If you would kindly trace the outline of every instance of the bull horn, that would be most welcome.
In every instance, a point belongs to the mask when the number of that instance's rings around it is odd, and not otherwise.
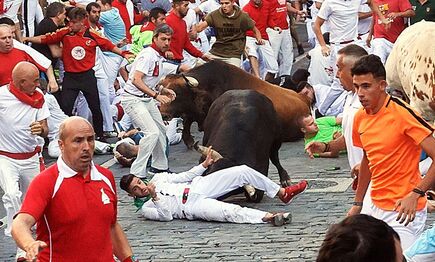
[[[192,87],[197,87],[199,85],[199,81],[193,77],[187,76],[185,76],[186,81],[189,86]]]
[[[199,144],[198,140],[194,145],[194,149],[205,157],[207,156],[208,148],[204,146],[200,145]],[[216,162],[218,160],[223,158],[223,156],[215,150],[211,149],[212,151],[211,155],[212,159]]]

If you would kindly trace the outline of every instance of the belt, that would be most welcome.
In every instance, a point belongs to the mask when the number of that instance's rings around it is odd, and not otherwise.
[[[190,189],[191,188],[185,188],[183,192],[182,199],[182,204],[185,204],[187,201],[188,196]]]
[[[20,160],[28,159],[32,157],[36,154],[41,152],[41,148],[40,146],[36,146],[34,151],[30,152],[20,153],[14,153],[3,151],[0,150],[0,155],[2,155],[13,159]]]
[[[125,92],[136,97],[143,98],[150,98],[150,96],[146,95],[148,94],[138,95],[134,94],[129,92],[126,90],[123,91]]]
[[[349,41],[345,41],[338,43],[341,44],[346,44],[354,42],[354,40],[347,40]]]

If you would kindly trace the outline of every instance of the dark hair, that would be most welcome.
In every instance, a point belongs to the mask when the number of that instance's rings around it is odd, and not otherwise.
[[[310,74],[308,70],[300,68],[301,69],[298,69],[293,73],[291,78],[294,84],[298,85],[299,83],[303,81],[307,81]]]
[[[40,78],[39,81],[39,87],[41,90],[41,91],[45,92],[47,89],[48,84],[46,79],[42,78]]]
[[[170,26],[165,23],[160,25],[159,25],[154,29],[153,34],[153,38],[158,36],[160,33],[164,34],[168,34],[172,35],[173,34],[173,30]]]
[[[13,20],[7,17],[3,17],[1,18],[0,19],[0,24],[10,25],[11,26],[15,26],[15,24]]]
[[[175,4],[179,4],[185,1],[188,1],[186,0],[173,0],[172,3]]]
[[[319,251],[316,262],[346,262],[350,261],[355,262],[392,262],[396,261],[395,239],[400,240],[398,234],[386,223],[373,217],[366,215],[361,214],[352,216],[346,218],[339,223],[331,226],[327,233]]]
[[[122,176],[120,182],[120,188],[129,193],[129,187],[132,181],[135,176],[136,175],[131,174],[127,174],[127,175]]]
[[[131,144],[130,144],[127,142],[123,142],[119,144],[118,144],[116,148],[116,151],[126,158],[129,159],[136,157],[136,155],[133,155],[131,151]]]
[[[79,7],[75,7],[71,9],[70,9],[67,15],[69,20],[71,21],[72,20],[77,19],[81,20],[86,18],[87,17],[87,13],[85,9]]]
[[[100,0],[103,5],[108,4],[111,6],[112,6],[112,4],[113,0]]]
[[[156,8],[152,8],[149,13],[149,20],[150,22],[152,17],[153,18],[157,20],[157,19],[160,13],[161,14],[166,15],[167,11],[162,8],[158,7],[154,7]]]
[[[57,2],[54,2],[47,6],[46,11],[46,17],[53,18],[51,17],[55,17],[61,13],[65,10],[65,5],[61,3]]]
[[[86,10],[88,14],[91,12],[93,6],[94,7],[98,9],[101,9],[101,7],[98,3],[94,2],[90,2],[86,7]]]
[[[302,91],[305,87],[309,88],[313,88],[312,85],[311,85],[306,81],[303,81],[299,82],[299,83],[294,91],[298,93]]]
[[[372,55],[367,55],[360,58],[354,65],[351,70],[351,76],[358,75],[372,74],[374,78],[384,80],[386,80],[386,73],[385,68],[381,60],[378,56],[371,54]]]

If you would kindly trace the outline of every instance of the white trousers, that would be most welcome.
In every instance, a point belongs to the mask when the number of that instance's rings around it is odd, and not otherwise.
[[[134,127],[140,128],[144,135],[144,137],[140,140],[138,156],[131,166],[130,173],[140,177],[146,177],[146,168],[149,157],[152,153],[152,161],[151,166],[161,170],[166,170],[168,167],[168,161],[165,153],[166,147],[166,128],[159,110],[153,98],[139,98],[126,93],[121,96],[121,103],[125,112],[130,117]]]
[[[109,79],[107,77],[103,78],[98,78],[97,76],[97,85],[100,102],[100,108],[102,113],[103,119],[103,131],[113,131],[114,129],[113,125],[113,121],[111,109],[110,89]]]
[[[427,209],[426,207],[421,210],[416,212],[415,219],[406,226],[402,222],[402,224],[397,221],[396,220],[398,213],[397,211],[387,211],[379,208],[372,204],[370,212],[366,215],[370,215],[385,222],[390,226],[397,232],[400,237],[401,242],[402,250],[408,249],[417,239],[421,235],[424,230],[425,225],[427,216]]]
[[[275,59],[278,63],[279,67],[278,76],[287,75],[291,75],[291,71],[293,63],[294,54],[293,53],[293,45],[289,29],[285,29],[280,33],[277,31],[270,28],[266,29],[269,37],[269,41],[273,51]]]
[[[112,102],[116,95],[116,93],[114,87],[114,83],[118,74],[118,72],[120,68],[123,61],[123,57],[116,55],[112,53],[108,54],[105,52],[102,53],[105,55],[100,56],[102,65],[105,73],[106,73],[107,77],[109,92],[110,103]]]
[[[189,197],[184,210],[187,219],[201,219],[209,221],[216,221],[238,223],[266,223],[262,220],[267,212],[250,208],[242,207],[238,205],[216,200],[217,198],[245,185],[249,184],[258,189],[265,191],[266,195],[271,198],[275,197],[280,189],[279,185],[255,170],[245,165],[241,165],[217,171],[207,176],[194,178],[191,185]]]
[[[393,47],[393,43],[384,38],[374,38],[372,41],[371,46],[372,44],[372,50],[373,54],[378,56],[380,57],[383,64],[385,64],[386,61],[388,57],[391,52]]]
[[[247,36],[246,39],[246,44],[248,56],[252,56],[257,58],[259,62],[259,64],[261,60],[263,64],[259,67],[264,67],[266,74],[267,72],[273,74],[278,73],[279,69],[278,63],[276,57],[275,59],[274,52],[270,44],[266,39],[264,45],[260,45],[256,44],[256,39],[252,37]]]
[[[26,192],[31,181],[40,171],[38,154],[36,154],[32,157],[24,160],[17,160],[4,156],[0,155],[0,185],[4,193],[2,199],[7,215],[7,227],[5,230],[5,235],[11,236],[11,228],[14,215],[17,214],[21,206],[21,198]]]
[[[180,125],[182,126],[182,121],[184,121],[180,118],[172,118],[167,124],[167,128],[166,135],[168,139],[169,143],[169,145],[174,145],[180,143],[182,139],[182,133],[180,132],[182,129],[183,128],[178,126]]]

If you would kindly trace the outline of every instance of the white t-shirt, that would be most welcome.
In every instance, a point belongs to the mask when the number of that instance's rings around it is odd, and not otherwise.
[[[5,0],[1,2],[3,2],[3,5],[0,5],[0,18],[5,17],[12,19],[16,25],[19,21],[17,15],[19,9],[23,1],[24,0]]]
[[[50,115],[47,121],[48,125],[49,132],[48,133],[48,138],[50,142],[56,139],[58,139],[59,127],[62,122],[68,117],[62,110],[59,105],[55,97],[51,94],[47,92],[44,96],[45,100],[45,104],[46,104],[50,113]]]
[[[318,14],[319,17],[325,20],[328,20],[329,25],[330,37],[330,43],[338,43],[346,41],[355,40],[358,34],[358,12],[360,5],[366,3],[366,0],[324,0]]]
[[[371,23],[372,19],[372,17],[367,17],[369,18],[361,19],[358,22],[358,34],[362,34],[361,35],[368,33],[370,30]],[[366,13],[371,12],[371,9],[367,3],[360,5],[359,12]]]
[[[220,3],[214,0],[207,0],[198,5],[198,8],[205,14],[211,13],[212,12],[220,8]]]
[[[0,86],[0,150],[12,153],[21,153],[32,152],[38,144],[36,137],[36,135],[32,135],[30,129],[30,124],[36,121],[40,121],[48,118],[50,115],[46,102],[41,109],[37,109],[21,102],[9,91],[8,85]],[[39,89],[36,90],[42,93]]]
[[[352,168],[361,162],[363,155],[362,149],[353,145],[352,135],[353,123],[355,114],[359,109],[362,106],[356,93],[348,92],[343,92],[347,95],[342,116],[342,125],[343,133],[346,143],[346,148],[350,167]]]
[[[133,76],[136,70],[144,74],[142,80],[150,89],[156,90],[156,86],[163,77],[171,73],[176,73],[179,65],[172,64],[168,62],[165,62],[165,58],[161,56],[158,52],[151,47],[146,47],[140,52],[132,64],[131,70],[129,74],[129,78],[125,86],[124,90],[128,93],[140,96],[144,94],[143,92],[133,85],[132,80]]]
[[[333,70],[330,64],[330,58],[322,55],[321,48],[318,44],[317,46],[308,52],[311,58],[308,70],[310,74],[308,78],[308,82],[313,86],[319,84],[330,86],[332,84],[333,74]]]

